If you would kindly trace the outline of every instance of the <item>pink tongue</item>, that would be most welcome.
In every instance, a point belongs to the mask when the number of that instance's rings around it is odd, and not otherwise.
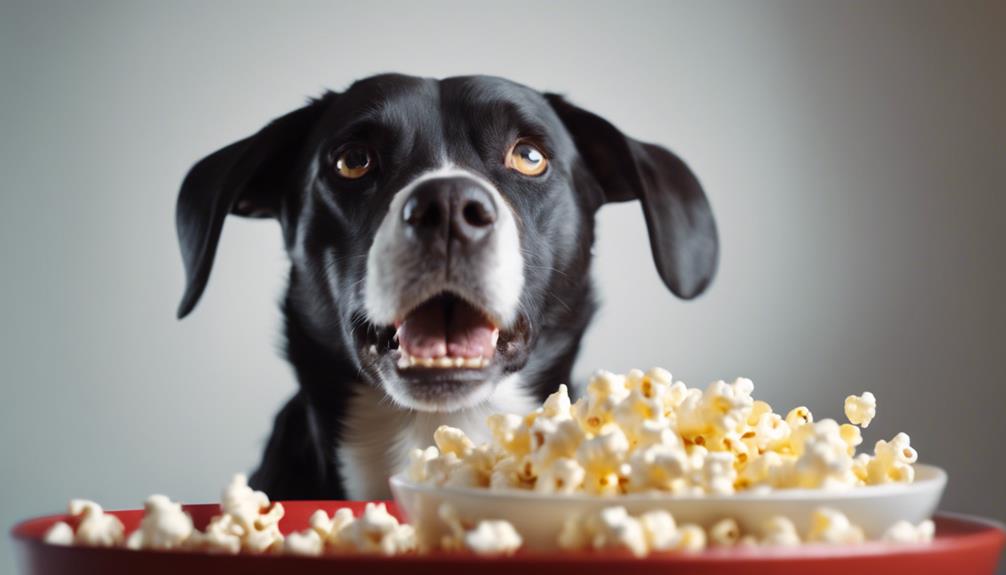
[[[399,327],[398,334],[400,347],[410,355],[422,358],[433,358],[446,355],[447,347],[446,329],[445,325],[446,317],[444,306],[438,303],[439,299],[426,303],[410,313]]]
[[[480,357],[491,358],[494,352],[493,337],[494,326],[480,313],[472,309],[467,303],[454,306],[449,318],[447,343],[448,355],[452,357],[463,357],[467,358]]]
[[[398,334],[400,347],[411,356],[422,358],[435,358],[444,356],[469,358],[478,357],[491,358],[494,352],[493,335],[495,328],[483,315],[468,304],[453,298],[437,297],[421,306],[409,314],[399,328]]]

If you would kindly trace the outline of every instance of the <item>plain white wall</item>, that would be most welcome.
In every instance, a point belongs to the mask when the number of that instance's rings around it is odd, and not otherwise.
[[[191,163],[322,92],[379,71],[399,71],[431,76],[487,72],[567,94],[635,136],[668,145],[687,159],[706,187],[722,230],[722,270],[710,293],[694,303],[679,302],[663,289],[653,268],[638,205],[607,206],[601,213],[595,273],[604,301],[575,371],[664,365],[692,384],[745,374],[778,409],[805,403],[822,416],[839,416],[843,396],[869,388],[880,398],[880,416],[867,435],[868,442],[906,429],[925,460],[947,466],[951,479],[944,508],[1006,518],[1002,443],[1004,424],[1004,193],[1006,189],[1006,78],[1003,4],[959,2],[716,3],[470,2],[40,2],[4,3],[0,15],[0,270],[0,367],[3,378],[0,524],[62,508],[70,496],[91,497],[111,507],[134,507],[153,491],[191,502],[214,500],[231,472],[254,467],[275,411],[295,387],[290,370],[278,356],[278,302],[286,266],[275,223],[228,220],[207,294],[190,320],[173,319],[183,280],[172,213],[179,183]]]

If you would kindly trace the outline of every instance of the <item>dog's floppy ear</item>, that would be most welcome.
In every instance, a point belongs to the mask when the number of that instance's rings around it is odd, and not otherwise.
[[[715,274],[718,262],[718,236],[711,208],[697,178],[682,160],[667,149],[627,137],[608,121],[590,112],[571,104],[559,95],[545,94],[547,99],[571,135],[586,168],[600,186],[602,192],[596,200],[595,209],[604,203],[639,200],[643,210],[654,260],[661,279],[673,293],[684,299],[694,298],[706,289]]]
[[[254,135],[231,144],[207,156],[194,165],[185,177],[178,197],[176,209],[176,226],[187,279],[185,291],[177,312],[179,318],[186,316],[197,303],[207,283],[225,217],[230,213],[250,217],[276,217],[280,209],[283,189],[312,126],[316,122],[332,94],[327,94],[305,106],[274,120]]]

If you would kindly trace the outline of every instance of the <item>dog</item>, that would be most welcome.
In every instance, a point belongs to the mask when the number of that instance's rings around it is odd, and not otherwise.
[[[189,315],[205,289],[226,215],[277,219],[290,262],[288,289],[281,305],[285,322],[286,354],[299,380],[299,390],[278,413],[260,465],[249,482],[275,499],[384,499],[389,497],[388,477],[406,465],[411,449],[430,445],[434,429],[444,423],[464,429],[476,440],[487,440],[481,429],[489,412],[527,412],[569,378],[580,343],[596,307],[590,275],[595,212],[608,202],[640,201],[656,268],[669,290],[682,299],[695,298],[709,286],[718,265],[718,236],[711,208],[699,181],[683,160],[665,148],[631,139],[606,120],[553,93],[543,93],[499,77],[473,76],[432,79],[387,73],[358,81],[341,93],[329,92],[197,162],[185,177],[177,201],[176,222],[187,282],[177,317]]]

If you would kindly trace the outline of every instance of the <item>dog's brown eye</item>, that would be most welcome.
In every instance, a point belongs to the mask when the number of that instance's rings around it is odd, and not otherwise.
[[[363,146],[353,146],[340,152],[335,161],[335,168],[339,176],[346,179],[357,179],[362,177],[370,171],[373,165],[373,161],[370,150]]]
[[[511,149],[506,160],[506,166],[522,174],[529,176],[537,176],[543,173],[547,167],[548,161],[544,153],[534,145],[525,141],[518,141]]]

